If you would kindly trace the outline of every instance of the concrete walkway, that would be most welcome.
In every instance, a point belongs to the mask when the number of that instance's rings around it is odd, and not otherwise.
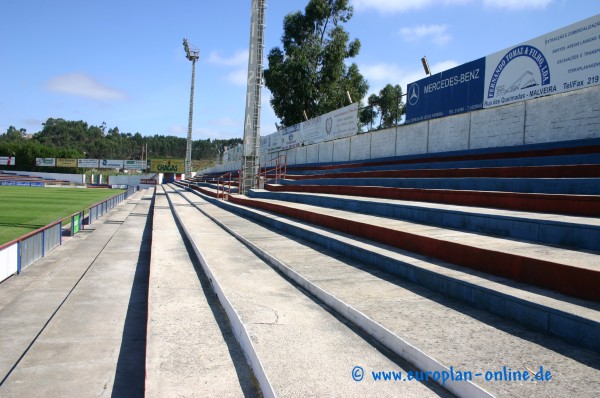
[[[148,307],[146,374],[146,397],[254,397],[260,395],[251,370],[235,337],[223,310],[220,306],[208,281],[200,269],[192,249],[191,255],[177,226],[162,186],[158,186],[154,207]]]
[[[151,223],[150,212],[153,191],[144,191],[137,193],[70,240],[30,267],[22,275],[13,277],[0,284],[0,397],[93,397],[97,396],[140,397],[144,395],[144,366]]]
[[[167,188],[167,192],[175,210],[192,240],[196,250],[202,257],[203,267],[208,270],[215,289],[219,292],[221,301],[226,301],[233,311],[227,311],[233,324],[236,320],[231,318],[234,313],[240,323],[233,328],[239,340],[245,341],[244,347],[246,355],[255,356],[253,366],[254,372],[261,385],[264,396],[297,397],[303,396],[344,397],[363,397],[368,396],[391,397],[410,397],[451,396],[435,384],[415,382],[393,383],[378,383],[366,373],[371,370],[392,371],[405,373],[410,369],[406,363],[396,356],[381,347],[377,347],[349,324],[339,319],[321,304],[287,281],[276,271],[233,237],[200,212],[182,197]],[[353,380],[353,369],[360,364],[365,371],[365,379],[360,382]],[[198,197],[192,197],[197,206],[220,210]],[[247,233],[259,227],[250,223],[243,223]],[[225,211],[232,218],[240,218]]]

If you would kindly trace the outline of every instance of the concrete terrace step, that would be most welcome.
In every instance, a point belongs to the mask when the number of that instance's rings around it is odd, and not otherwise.
[[[361,364],[367,369],[393,369],[405,371],[401,364],[390,359],[358,335],[349,327],[285,280],[272,268],[182,197],[166,188],[174,210],[202,263],[234,328],[234,332],[248,356],[264,396],[374,396],[431,396],[446,395],[444,391],[435,386],[418,383],[377,383],[372,380],[358,383],[352,379],[351,372],[356,365]],[[195,196],[192,203],[204,207],[212,207],[207,202]],[[218,208],[222,213],[220,217],[237,217]]]
[[[511,168],[516,167],[521,168],[554,166],[593,165],[600,165],[600,152],[591,154],[566,155],[542,157],[500,158],[492,159],[478,158],[471,160],[455,160],[451,158],[442,161],[436,158],[416,159],[410,159],[399,161],[362,162],[354,163],[341,163],[324,166],[318,164],[303,166],[288,165],[287,171],[291,174],[328,174],[373,171],[394,171],[440,169],[463,169],[486,168]]]
[[[478,167],[493,167],[501,165],[508,166],[527,166],[551,164],[598,164],[600,157],[600,139],[589,139],[567,142],[527,145],[508,147],[488,148],[416,155],[408,155],[388,158],[325,164],[321,163],[302,165],[292,165],[288,168],[295,171],[306,170],[329,170],[345,168],[350,169],[354,168],[375,167],[383,170],[386,166],[396,167],[400,165],[423,163],[427,169],[431,165],[455,162],[452,167],[466,167],[457,165],[461,162],[477,162]],[[540,158],[541,162],[535,159]]]
[[[241,195],[228,198],[232,202],[269,211],[378,242],[480,271],[553,290],[566,294],[590,300],[600,301],[600,255],[561,249],[463,232],[416,224],[398,220],[302,204],[291,204],[283,201],[251,199]]]
[[[197,271],[178,228],[162,186],[157,186],[153,216],[153,233],[149,285],[146,360],[146,397],[187,396],[259,396],[251,371],[222,311],[206,277]]]
[[[457,370],[473,369],[477,371],[503,365],[512,369],[538,369],[542,362],[545,369],[551,369],[558,374],[555,385],[535,383],[486,382],[480,378],[474,381],[486,390],[498,396],[570,396],[574,394],[587,396],[599,387],[597,377],[599,354],[569,346],[551,337],[539,335],[498,317],[481,311],[465,308],[463,304],[447,298],[353,260],[334,251],[320,247],[302,239],[286,237],[279,228],[275,230],[259,226],[250,220],[228,214],[223,209],[242,213],[247,217],[247,212],[262,213],[224,202],[216,202],[222,209],[212,206],[188,192],[182,194],[233,233],[276,268],[320,299],[341,303],[341,315],[356,322],[360,327],[366,319],[373,325],[370,332],[383,328],[394,335],[404,339],[440,362]],[[580,307],[574,312],[585,313],[599,320],[599,311]],[[556,301],[559,306],[575,309],[577,305]],[[279,223],[289,222],[277,217],[264,215]],[[371,246],[372,254],[385,249]],[[493,284],[488,281],[482,280],[486,288]],[[537,297],[547,302],[552,300],[546,297]]]
[[[600,195],[600,178],[564,178],[560,179],[530,178],[404,178],[400,179],[396,178],[325,178],[321,179],[310,179],[298,181],[290,180],[281,180],[280,185],[328,185],[351,186],[366,186],[425,189],[461,190],[531,193],[562,194],[589,195]]]
[[[423,169],[389,170],[358,171],[352,172],[340,171],[333,173],[321,173],[298,175],[288,173],[285,179],[294,180],[299,180],[329,178],[441,178],[439,177],[450,178],[484,177],[507,178],[595,178],[600,177],[600,165],[580,165],[554,166],[508,167],[483,167],[461,168]]]
[[[460,190],[427,189],[340,185],[313,185],[303,184],[295,185],[291,183],[286,185],[276,184],[266,184],[265,188],[270,191],[277,192],[298,192],[343,195],[376,198],[414,201],[449,204],[453,205],[483,207],[535,212],[544,212],[579,216],[600,217],[600,195],[570,195],[482,191]]]
[[[419,255],[333,230],[309,224],[276,214],[207,197],[196,192],[206,200],[241,216],[258,222],[283,233],[297,237],[342,255],[350,257],[376,270],[381,270],[422,286],[432,291],[458,300],[470,306],[522,323],[535,330],[554,335],[574,344],[600,352],[600,303],[573,298],[559,293],[462,267],[436,259]]]
[[[306,204],[399,219],[429,225],[497,236],[530,241],[536,243],[561,246],[577,249],[600,251],[600,219],[568,216],[552,214],[536,213],[450,205],[388,199],[377,199],[328,194],[318,194],[287,192],[274,192],[263,190],[251,190],[247,195],[252,198],[280,200],[290,202]]]

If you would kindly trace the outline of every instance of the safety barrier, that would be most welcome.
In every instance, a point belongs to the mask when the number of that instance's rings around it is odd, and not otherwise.
[[[58,246],[62,244],[63,227],[68,228],[66,230],[70,236],[74,236],[78,232],[84,228],[84,225],[88,225],[137,191],[138,187],[130,187],[128,190],[96,204],[84,210],[75,213],[63,219],[59,220],[12,241],[0,246],[0,282],[14,274],[20,274],[23,270]],[[88,217],[84,217],[87,211]]]

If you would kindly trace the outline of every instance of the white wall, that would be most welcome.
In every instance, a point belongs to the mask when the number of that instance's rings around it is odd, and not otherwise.
[[[371,143],[371,133],[366,133],[351,137],[350,161],[370,159]]]
[[[326,141],[328,142],[323,142],[318,144],[318,162],[321,163],[328,163],[333,162],[333,157],[334,141]]]
[[[525,144],[561,141],[568,137],[568,139],[583,139],[600,137],[600,89],[589,88],[541,98],[536,101],[527,101],[527,115],[524,140]]]
[[[348,138],[344,138],[337,140],[333,141],[333,162],[346,162],[350,160],[350,155],[351,141],[350,137],[346,137]]]
[[[370,158],[379,158],[392,157],[396,155],[396,150],[397,128],[385,130],[375,132],[371,134],[370,153]]]
[[[356,161],[395,156],[411,155],[473,149],[502,147],[593,138],[600,138],[600,85],[587,88],[463,114],[408,125],[404,125],[380,131],[361,134],[346,138],[294,149],[295,153],[295,164],[341,161]]]
[[[416,123],[418,124],[407,125],[397,129],[396,156],[410,155],[427,153],[428,143],[429,127],[429,123]]]
[[[428,153],[463,150],[469,149],[470,117],[469,113],[437,119],[429,120]]]

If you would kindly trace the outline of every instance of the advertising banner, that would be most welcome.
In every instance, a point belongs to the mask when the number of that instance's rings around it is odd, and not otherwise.
[[[120,169],[123,168],[123,160],[119,160],[101,159],[99,163],[99,167],[102,168]]]
[[[78,159],[66,158],[57,158],[56,161],[56,166],[59,167],[67,167],[74,168],[78,167]]]
[[[45,167],[53,167],[56,165],[56,161],[55,158],[36,158],[36,166]]]
[[[282,146],[281,130],[276,132],[269,135],[270,139],[270,141],[269,152],[273,152],[281,150]]]
[[[420,80],[408,86],[406,105],[406,116],[405,123],[413,123],[434,118],[452,115],[480,109],[484,106],[482,95],[484,88],[485,76],[485,57]]]
[[[16,162],[16,158],[14,157],[0,156],[0,165],[13,166],[14,166]]]
[[[82,168],[98,168],[99,160],[97,159],[78,159],[78,162],[77,167]]]
[[[406,124],[480,109],[493,107],[600,84],[600,14],[590,18],[485,57],[410,84],[407,89],[406,112]]]
[[[358,102],[309,120],[286,128],[265,137],[265,143],[268,138],[269,142],[268,149],[264,150],[265,146],[261,138],[261,151],[265,152],[274,152],[294,148],[299,146],[316,144],[324,141],[347,137],[357,134],[358,130]]]
[[[301,145],[302,139],[301,124],[297,124],[290,127],[280,130],[282,147],[281,147],[282,150],[291,149]]]
[[[325,134],[324,141],[352,136],[357,134],[358,130],[358,102],[324,115],[321,119],[325,119]]]
[[[260,148],[261,154],[267,153],[269,152],[270,144],[270,135],[266,135],[268,136],[261,136],[260,139]]]
[[[172,159],[168,160],[162,159],[150,159],[150,171],[157,173],[184,173],[185,169],[185,163],[183,159]]]
[[[585,20],[491,55],[486,58],[486,75],[484,107],[491,107],[586,87],[600,83],[600,14]]]
[[[325,140],[325,128],[323,122],[323,117],[320,116],[309,120],[302,123],[302,138],[304,145],[310,145],[319,143]]]
[[[123,168],[129,170],[145,170],[147,167],[147,161],[143,160],[125,160],[124,163]]]

